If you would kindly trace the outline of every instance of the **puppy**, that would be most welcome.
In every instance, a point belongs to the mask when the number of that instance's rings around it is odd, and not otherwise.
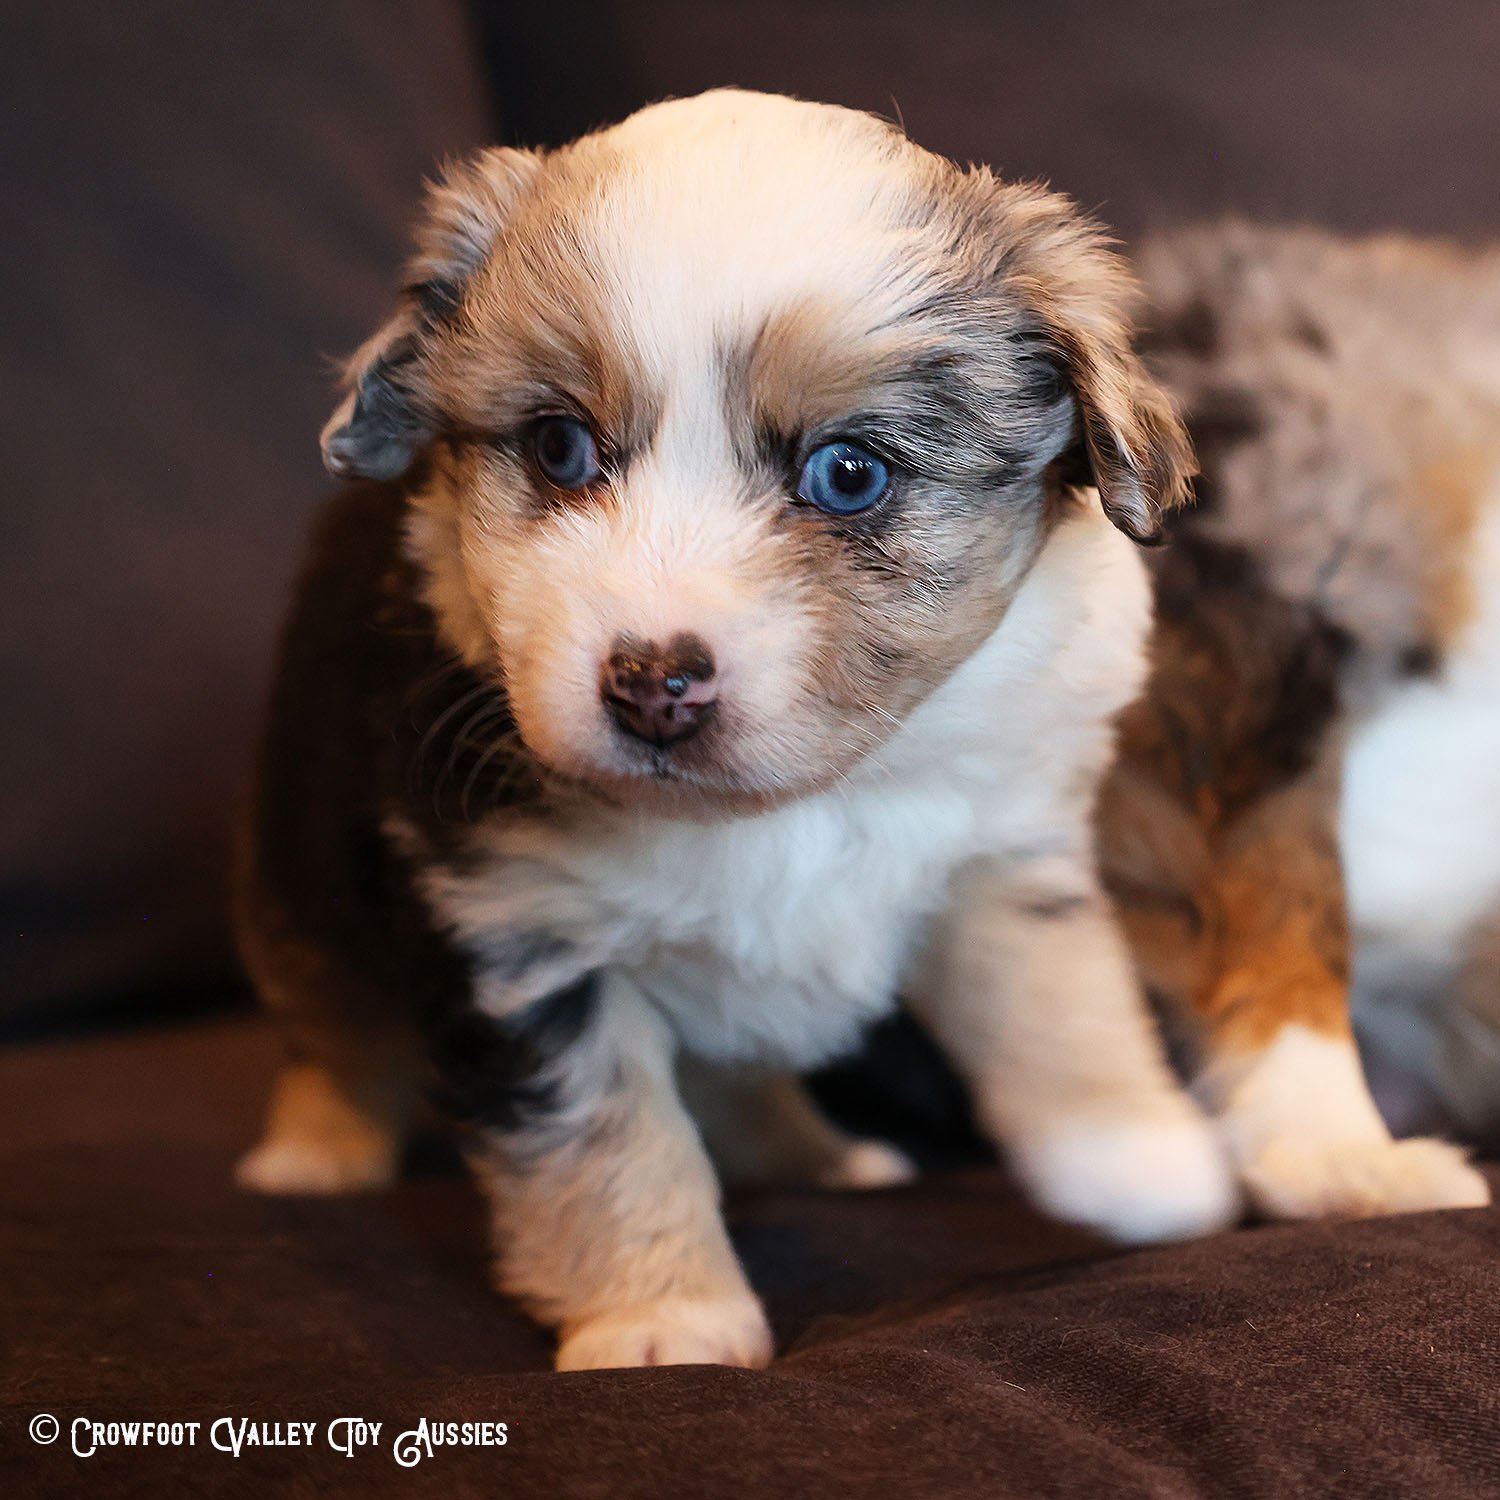
[[[1159,623],[1149,690],[1122,721],[1122,754],[1105,787],[1100,825],[1105,869],[1148,983],[1202,1056],[1201,1093],[1217,1117],[1252,1198],[1264,1212],[1291,1217],[1485,1203],[1488,1189],[1457,1152],[1432,1140],[1393,1142],[1367,1090],[1351,1036],[1349,1006],[1384,1079],[1401,1084],[1386,1100],[1409,1126],[1445,1116],[1472,1134],[1493,1134],[1500,1114],[1500,968],[1484,945],[1500,905],[1500,708],[1500,256],[1391,237],[1359,243],[1311,232],[1216,225],[1159,237],[1139,257],[1154,311],[1141,345],[1185,411],[1202,464],[1197,505],[1181,513],[1155,568]]]
[[[264,1141],[241,1163],[241,1180],[266,1192],[336,1191],[380,1185],[393,1175],[427,1055],[492,1210],[498,1283],[559,1332],[559,1368],[702,1361],[758,1366],[772,1353],[767,1323],[724,1234],[710,1149],[731,1169],[864,1186],[899,1180],[910,1168],[889,1146],[853,1140],[818,1117],[793,1075],[847,1049],[900,992],[955,1060],[983,1123],[1040,1203],[1125,1241],[1188,1235],[1228,1222],[1238,1208],[1235,1176],[1217,1135],[1175,1081],[1096,869],[1093,815],[1118,713],[1145,681],[1152,597],[1138,551],[1185,496],[1193,461],[1174,409],[1129,343],[1134,283],[1099,231],[1060,197],[936,159],[872,117],[777,98],[724,91],[657,106],[553,154],[494,149],[452,169],[430,195],[406,286],[388,321],[358,354],[322,445],[331,471],[358,481],[326,510],[285,638],[238,885],[245,961],[289,1039]]]

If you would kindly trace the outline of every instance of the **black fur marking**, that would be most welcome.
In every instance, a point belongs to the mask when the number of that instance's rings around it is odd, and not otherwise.
[[[517,984],[536,968],[558,962],[577,950],[572,940],[541,931],[506,932],[479,943],[470,942],[468,946],[478,970],[487,976],[506,984]]]
[[[1220,325],[1213,309],[1204,299],[1194,298],[1170,316],[1156,320],[1141,330],[1137,340],[1137,348],[1144,353],[1181,352],[1200,359],[1208,359],[1217,352],[1220,340]]]
[[[1289,782],[1311,766],[1325,735],[1339,712],[1338,668],[1347,652],[1347,642],[1336,628],[1319,618],[1310,618],[1306,632],[1283,660],[1274,689],[1271,710],[1268,714],[1256,747],[1268,766]]]
[[[458,1008],[429,1023],[430,1048],[439,1073],[439,1100],[448,1112],[466,1125],[512,1133],[540,1124],[561,1105],[561,1082],[554,1064],[580,1039],[597,1012],[598,977],[591,975],[503,1020],[491,1018],[470,1007]]]
[[[399,543],[406,502],[395,488],[367,484],[340,493],[321,513],[286,626],[259,758],[257,795],[251,829],[254,893],[281,913],[285,926],[353,971],[362,988],[395,1004],[404,989],[418,1001],[430,986],[446,991],[463,985],[463,962],[438,940],[411,883],[410,871],[381,828],[386,812],[407,802],[407,753],[402,741],[413,685],[442,672],[445,662],[426,610],[417,601]]]
[[[414,338],[398,339],[359,377],[352,412],[344,425],[329,435],[324,444],[325,463],[338,476],[386,481],[398,478],[408,470],[430,435],[430,423],[418,410],[406,378],[418,352]]]
[[[994,386],[964,359],[932,356],[872,393],[871,411],[857,418],[841,433],[885,453],[907,472],[957,488],[987,494],[999,488],[1034,481],[1069,445],[1077,432],[1078,416],[1073,397],[1056,368],[1040,356],[1021,361],[1022,380],[1004,388]]]
[[[403,289],[420,310],[425,327],[429,328],[451,322],[461,306],[463,285],[461,278],[432,276],[425,280],[410,283]]]
[[[1090,897],[1082,894],[1058,894],[1049,896],[1040,896],[1022,901],[1021,908],[1027,915],[1040,920],[1059,920],[1073,916],[1086,909],[1092,904]]]
[[[1398,655],[1397,669],[1402,676],[1415,679],[1430,679],[1439,676],[1442,666],[1442,658],[1438,649],[1430,643],[1417,642],[1409,645]]]
[[[994,1151],[976,1127],[969,1095],[941,1050],[910,1015],[902,1011],[869,1028],[859,1054],[822,1069],[808,1079],[815,1097],[836,1122],[859,1134],[877,1134],[896,1143],[927,1168],[994,1162]]]
[[[1293,339],[1311,351],[1318,354],[1328,354],[1331,349],[1331,342],[1326,332],[1314,323],[1308,315],[1302,315],[1293,324],[1289,332]]]
[[[1072,390],[1054,354],[1032,331],[1016,329],[992,335],[1000,349],[952,333],[941,350],[915,352],[907,362],[871,363],[858,404],[850,411],[790,430],[758,407],[754,385],[757,347],[764,329],[747,346],[723,347],[718,352],[727,406],[746,415],[735,438],[742,466],[752,475],[794,490],[800,465],[813,450],[829,441],[846,440],[864,445],[890,462],[898,475],[943,485],[957,495],[989,495],[1001,488],[1029,485],[1076,439],[1079,416]]]
[[[408,508],[402,490],[366,484],[338,494],[322,512],[287,625],[259,758],[257,795],[249,828],[246,905],[258,930],[274,940],[290,939],[318,956],[319,971],[296,1003],[353,1027],[393,1020],[418,1023],[445,1059],[453,1060],[455,1028],[484,1028],[472,1015],[472,962],[439,928],[415,884],[420,862],[465,863],[468,829],[484,814],[525,805],[541,794],[535,767],[517,739],[503,692],[456,663],[439,639],[401,542]],[[416,848],[394,843],[385,826],[393,815],[415,836]],[[493,1099],[488,1107],[502,1116],[510,1106]]]
[[[1224,389],[1205,399],[1185,418],[1195,449],[1201,461],[1219,458],[1236,446],[1257,439],[1265,429],[1265,416],[1251,394],[1234,389]]]
[[[1245,805],[1274,788],[1292,782],[1315,762],[1340,711],[1340,680],[1349,640],[1313,607],[1283,597],[1270,588],[1247,552],[1187,532],[1176,537],[1154,567],[1158,618],[1153,683],[1143,701],[1158,724],[1155,736],[1166,758],[1157,771],[1191,797],[1205,791],[1224,810]]]

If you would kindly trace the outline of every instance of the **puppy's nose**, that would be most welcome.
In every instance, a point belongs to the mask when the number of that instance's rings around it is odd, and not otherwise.
[[[663,649],[654,643],[621,639],[605,665],[600,682],[601,700],[618,727],[632,736],[662,748],[680,742],[700,730],[713,716],[717,695],[714,661],[707,645],[695,635],[677,635]]]

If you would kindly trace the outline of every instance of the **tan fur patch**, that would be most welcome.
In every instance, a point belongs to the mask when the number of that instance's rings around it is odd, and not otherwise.
[[[1482,504],[1500,472],[1500,453],[1460,449],[1441,455],[1420,470],[1399,490],[1397,501],[1412,519],[1414,563],[1419,575],[1420,621],[1417,639],[1441,648],[1453,645],[1473,618],[1477,607],[1476,585],[1472,574],[1473,542]]]
[[[1346,1035],[1349,1030],[1347,997],[1348,941],[1337,852],[1333,842],[1328,791],[1306,782],[1266,801],[1234,834],[1217,858],[1212,885],[1220,923],[1214,977],[1198,998],[1198,1009],[1214,1032],[1216,1053],[1253,1050],[1266,1044],[1283,1026],[1294,1022],[1325,1034]]]
[[[1116,776],[1100,806],[1107,837],[1108,876],[1133,951],[1150,987],[1211,1055],[1257,1049],[1291,1021],[1328,1034],[1347,1035],[1347,934],[1336,848],[1332,847],[1328,790],[1304,783],[1265,800],[1251,814],[1217,835],[1210,819],[1196,817],[1146,783],[1128,787]]]

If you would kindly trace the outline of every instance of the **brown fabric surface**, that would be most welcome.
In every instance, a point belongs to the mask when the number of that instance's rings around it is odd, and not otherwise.
[[[1186,1247],[1114,1252],[1028,1214],[994,1171],[959,1171],[879,1196],[767,1191],[733,1205],[736,1239],[772,1314],[782,1354],[766,1373],[686,1368],[557,1376],[546,1372],[548,1340],[486,1288],[481,1210],[466,1180],[436,1160],[388,1196],[344,1201],[271,1202],[234,1193],[228,1167],[253,1130],[273,1052],[260,1024],[241,1023],[31,1048],[0,1057],[0,1492],[9,1496],[235,1494],[510,1496],[984,1496],[1492,1496],[1500,1491],[1500,1212],[1458,1212],[1344,1225],[1251,1228]],[[284,1422],[361,1415],[387,1423],[377,1447],[346,1460],[327,1447],[247,1449],[239,1460],[208,1447],[107,1450],[82,1460],[67,1449],[73,1417],[204,1419],[225,1415]],[[442,1450],[408,1470],[393,1462],[390,1440],[420,1418],[508,1422],[507,1447]],[[25,1426],[44,1411],[65,1423],[58,1444],[33,1445]]]

